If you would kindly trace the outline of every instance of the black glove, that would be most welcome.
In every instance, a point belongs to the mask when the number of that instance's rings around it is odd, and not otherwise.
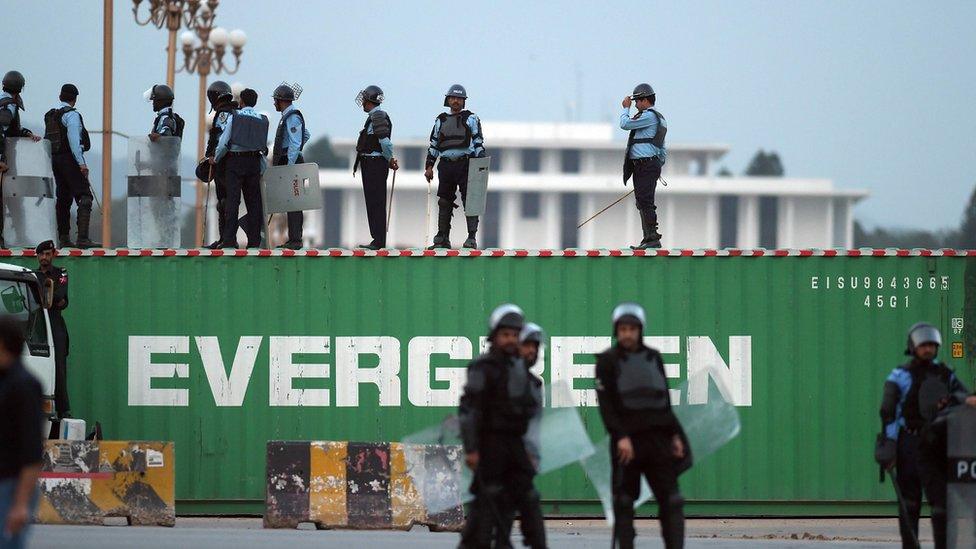
[[[889,468],[896,462],[897,449],[897,445],[896,441],[889,438],[883,433],[878,433],[875,446],[875,461],[884,468]]]

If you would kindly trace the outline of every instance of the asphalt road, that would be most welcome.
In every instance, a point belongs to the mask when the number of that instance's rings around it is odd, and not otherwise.
[[[408,532],[384,531],[262,530],[260,519],[206,518],[180,518],[175,528],[108,526],[66,526],[34,525],[27,549],[88,549],[127,549],[145,547],[156,549],[198,548],[215,549],[243,549],[271,546],[287,547],[291,549],[318,548],[389,547],[427,549],[456,548],[459,535],[452,533],[433,533],[421,528]],[[746,520],[689,520],[686,547],[707,549],[784,548],[889,548],[896,544],[897,528],[893,520],[862,519]],[[552,520],[547,522],[548,541],[551,548],[603,548],[609,544],[609,531],[601,521]],[[651,521],[640,521],[637,547],[664,547],[657,533],[657,524]],[[931,547],[931,539],[926,528],[922,530],[923,547]]]

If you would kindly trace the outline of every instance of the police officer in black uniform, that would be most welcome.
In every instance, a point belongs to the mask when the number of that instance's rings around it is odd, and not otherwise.
[[[215,114],[209,131],[205,154],[206,158],[213,158],[221,135],[229,119],[238,108],[238,104],[234,101],[232,88],[227,82],[217,80],[209,85],[207,91],[207,98]],[[226,157],[215,164],[204,168],[213,180],[217,202],[216,206],[218,217],[219,234],[217,240],[209,245],[210,248],[219,248],[221,243],[225,240],[223,232],[225,228],[226,215],[224,206],[226,201]],[[234,235],[230,235],[226,240],[230,240]],[[238,212],[234,212],[235,217]]]
[[[677,481],[678,475],[691,466],[690,450],[684,432],[672,411],[663,361],[659,352],[644,345],[641,332],[646,324],[644,309],[636,303],[622,303],[615,308],[612,316],[616,345],[596,356],[596,388],[601,416],[611,438],[612,488],[615,519],[613,533],[614,547],[629,549],[634,548],[634,503],[639,496],[641,474],[646,478],[658,503],[663,541],[668,549],[683,547],[684,535],[683,499]]]
[[[937,359],[942,340],[938,329],[929,323],[917,323],[909,329],[905,354],[911,357],[910,361],[894,369],[885,381],[880,412],[884,430],[884,444],[891,450],[878,460],[884,467],[894,471],[901,503],[899,507],[899,526],[904,548],[918,548],[917,541],[923,489],[931,507],[934,542],[937,549],[946,547],[947,525],[947,506],[946,465],[944,449],[934,446],[931,428],[940,411],[948,407],[966,403],[976,406],[976,399],[968,399],[969,393],[952,369]]]
[[[89,238],[92,209],[94,198],[88,178],[89,172],[84,155],[90,148],[90,138],[80,113],[75,107],[79,91],[74,84],[63,84],[59,96],[60,103],[45,113],[45,138],[51,142],[52,166],[56,184],[56,212],[58,236],[61,247],[91,248],[100,245]],[[73,201],[77,206],[77,241],[70,243],[70,212]]]
[[[459,417],[466,464],[475,472],[470,490],[475,496],[461,539],[461,547],[489,548],[496,532],[505,531],[503,510],[508,506],[520,509],[539,508],[539,495],[532,483],[535,467],[524,440],[531,419],[536,416],[540,405],[535,380],[519,357],[519,335],[524,323],[524,314],[520,308],[512,304],[504,304],[494,309],[489,320],[489,351],[469,363],[467,380],[459,407]],[[539,548],[546,547],[544,529],[535,530],[530,527],[540,523],[528,520],[523,527],[528,546]]]
[[[150,140],[154,142],[160,137],[171,136],[182,138],[185,122],[173,109],[173,104],[175,97],[173,90],[169,86],[162,84],[157,84],[151,89],[150,96],[152,107],[156,114],[149,135]]]
[[[28,129],[21,126],[19,111],[25,109],[21,93],[25,85],[25,78],[19,71],[9,71],[2,78],[2,92],[0,92],[0,175],[7,170],[7,161],[5,147],[5,137],[30,137],[35,141],[39,141],[41,137],[35,135]],[[3,223],[0,219],[0,248],[6,248],[3,238]],[[0,193],[0,214],[3,209],[2,193]]]
[[[67,359],[69,352],[69,338],[67,328],[62,313],[68,306],[68,274],[66,270],[54,265],[53,261],[56,254],[56,248],[53,241],[48,240],[39,244],[35,250],[39,264],[39,269],[37,273],[43,291],[52,291],[53,298],[48,308],[54,342],[55,360],[55,410],[59,418],[71,418],[67,384]]]
[[[387,180],[390,170],[398,170],[397,159],[393,156],[392,133],[392,122],[388,114],[379,107],[385,98],[381,88],[375,85],[369,85],[357,95],[356,101],[368,115],[357,141],[356,149],[357,155],[353,171],[362,166],[362,179],[368,224],[372,241],[362,248],[377,250],[386,247],[387,223]]]

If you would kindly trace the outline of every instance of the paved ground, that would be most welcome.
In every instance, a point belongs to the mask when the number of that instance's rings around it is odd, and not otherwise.
[[[263,530],[260,519],[206,518],[180,518],[175,528],[158,528],[111,526],[34,526],[28,549],[69,548],[126,549],[144,547],[159,549],[177,549],[202,547],[208,549],[241,549],[264,547],[271,544],[292,549],[339,547],[350,549],[357,547],[387,547],[432,549],[456,547],[458,534],[426,532],[424,528],[406,532],[319,531],[311,530]],[[688,521],[686,547],[703,549],[800,548],[842,547],[862,549],[891,547],[898,541],[895,519],[817,519],[795,520],[767,519],[696,519]],[[548,541],[553,548],[574,548],[606,547],[609,543],[609,531],[601,520],[552,520],[547,522]],[[654,521],[639,521],[638,547],[663,547]],[[923,529],[923,547],[931,547],[931,537],[926,525]]]

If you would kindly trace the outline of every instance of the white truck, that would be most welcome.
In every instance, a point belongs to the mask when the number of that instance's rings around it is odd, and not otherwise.
[[[54,392],[55,384],[55,362],[54,341],[47,307],[53,298],[53,287],[42,285],[34,271],[14,264],[0,263],[0,314],[11,317],[22,323],[25,335],[25,348],[22,360],[24,365],[41,383],[43,398],[42,408],[44,413],[41,426],[43,437],[48,438],[55,416]]]

